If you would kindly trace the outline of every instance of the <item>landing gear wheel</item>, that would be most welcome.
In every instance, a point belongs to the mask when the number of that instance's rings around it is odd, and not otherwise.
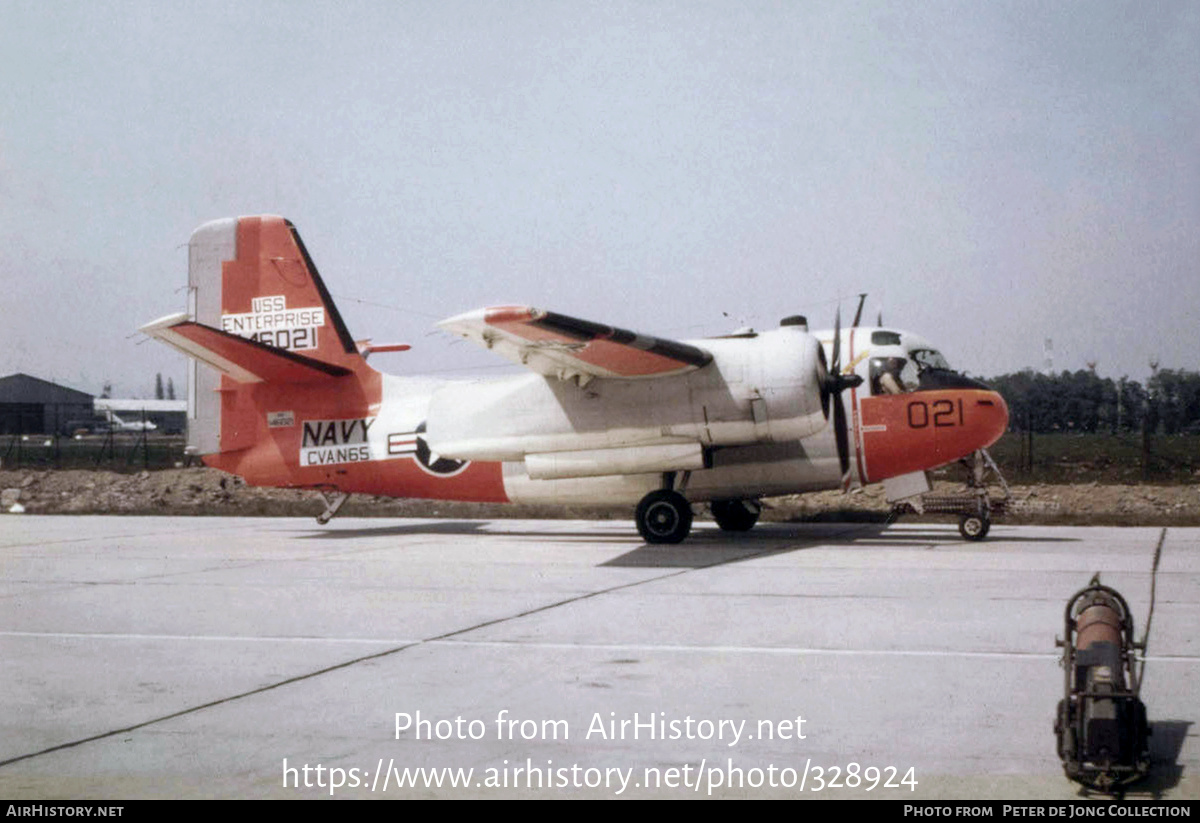
[[[741,532],[750,530],[757,522],[761,509],[757,501],[731,500],[717,500],[710,503],[713,516],[721,530]]]
[[[981,541],[986,537],[990,529],[990,517],[986,514],[982,515],[966,515],[961,518],[959,524],[959,530],[961,535],[966,539],[972,541]]]
[[[678,492],[663,489],[652,492],[646,495],[637,506],[636,515],[636,524],[639,532],[646,542],[655,544],[678,543],[684,540],[690,532],[693,516],[689,502]]]

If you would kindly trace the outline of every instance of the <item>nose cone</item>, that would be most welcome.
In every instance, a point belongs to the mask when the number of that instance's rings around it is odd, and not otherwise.
[[[996,442],[1007,429],[1009,416],[1007,406],[1002,396],[997,392],[989,390],[967,393],[972,396],[969,402],[974,406],[975,414],[971,415],[973,434],[978,438],[979,444],[975,448],[986,448]]]
[[[981,385],[977,387],[914,392],[896,395],[881,395],[864,398],[860,404],[861,416],[857,434],[861,436],[864,474],[869,483],[911,472],[935,468],[962,458],[997,441],[1006,430],[1008,421],[1007,405],[1000,394]]]

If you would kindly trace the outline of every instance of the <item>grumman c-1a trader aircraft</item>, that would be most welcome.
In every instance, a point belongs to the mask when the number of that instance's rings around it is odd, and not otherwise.
[[[739,532],[755,525],[763,496],[842,488],[882,481],[901,498],[909,488],[926,491],[924,471],[965,457],[994,443],[1007,426],[1007,409],[1000,395],[949,368],[937,350],[915,335],[883,328],[850,328],[812,334],[801,316],[786,317],[777,329],[687,342],[666,340],[524,306],[492,307],[462,314],[438,324],[528,368],[530,373],[496,379],[453,381],[388,376],[367,365],[370,352],[404,347],[373,347],[352,338],[293,225],[277,216],[215,220],[195,230],[189,244],[189,311],[152,322],[142,330],[205,365],[190,367],[188,448],[209,465],[240,476],[253,485],[319,489],[327,494],[326,523],[350,493],[470,501],[570,504],[604,502],[636,505],[636,525],[647,543],[679,543],[691,530],[694,504],[708,502],[719,527]]]

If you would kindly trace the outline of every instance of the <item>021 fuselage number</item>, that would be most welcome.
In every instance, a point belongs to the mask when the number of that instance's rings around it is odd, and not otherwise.
[[[931,403],[921,400],[910,401],[907,405],[907,421],[910,428],[919,429],[926,428],[931,424],[937,428],[958,426],[965,424],[962,400],[955,402],[949,399],[939,399]]]

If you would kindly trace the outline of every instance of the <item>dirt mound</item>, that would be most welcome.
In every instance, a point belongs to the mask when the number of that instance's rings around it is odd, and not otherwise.
[[[182,468],[132,474],[89,470],[0,471],[3,512],[16,506],[28,513],[304,516],[316,516],[324,507],[318,494],[308,490],[252,488],[237,478],[209,468]],[[1064,523],[1118,525],[1200,525],[1200,486],[1110,485],[1093,484],[1012,486],[1012,507],[1005,521],[1019,523]],[[496,518],[517,517],[623,518],[631,516],[630,507],[565,508],[493,505],[398,499],[354,495],[342,510],[343,516]],[[857,493],[824,492],[767,499],[763,520],[794,521],[825,519],[884,519],[890,510],[881,486],[870,486]],[[952,484],[937,483],[935,491],[948,491]]]
[[[1200,526],[1200,486],[1110,485],[1093,482],[1084,484],[1047,484],[1011,486],[1008,508],[1001,520],[1011,523],[1030,523],[1096,525],[1157,525]],[[883,519],[890,510],[882,486],[874,485],[855,493],[823,492],[770,499],[765,503],[774,510],[772,519],[800,520],[823,519],[839,514],[851,518],[873,515]],[[946,482],[936,482],[934,492],[945,493],[962,488]],[[1003,495],[1002,490],[994,487],[990,490],[993,500]]]

